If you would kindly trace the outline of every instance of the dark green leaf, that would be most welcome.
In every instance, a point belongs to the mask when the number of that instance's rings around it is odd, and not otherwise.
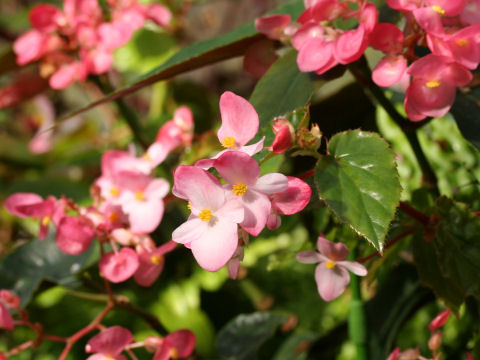
[[[456,312],[464,301],[464,297],[461,291],[456,284],[443,275],[439,266],[434,244],[432,242],[428,243],[425,243],[423,231],[418,231],[413,238],[413,252],[418,273],[423,284],[432,289],[436,296],[444,301],[447,307]]]
[[[259,131],[256,137],[252,142],[258,141],[262,137],[266,135],[265,144],[269,145],[273,142],[274,135],[271,128],[272,120],[276,117],[292,112],[298,109],[303,108],[308,104],[312,95],[315,90],[315,84],[308,73],[304,73],[300,72],[296,63],[297,52],[293,50],[277,60],[257,84],[249,100],[255,108],[259,115],[260,121]]]
[[[59,250],[55,242],[55,237],[52,230],[50,233],[44,241],[36,240],[20,247],[4,258],[0,265],[0,288],[7,288],[12,290],[21,297],[22,306],[29,302],[34,292],[43,280],[48,280],[62,285],[71,284],[74,280],[74,275],[90,264],[94,249],[94,245],[86,252],[77,256],[72,256],[64,253]]]
[[[381,252],[390,223],[394,218],[396,208],[399,203],[401,188],[398,177],[393,152],[378,134],[356,130],[340,133],[332,137],[328,146],[329,155],[323,156],[317,164],[315,171],[315,181],[320,199],[325,201],[329,207],[341,221],[347,223],[359,234],[364,237]]]
[[[470,296],[480,299],[480,283],[479,279],[480,269],[480,244],[479,240],[480,230],[480,219],[463,204],[456,203],[452,200],[442,197],[437,202],[437,207],[441,220],[437,230],[434,242],[438,257],[438,262],[443,275],[448,278],[461,289],[465,297]]]
[[[468,94],[458,93],[456,97],[455,102],[450,111],[456,120],[458,127],[465,139],[475,146],[477,150],[480,150],[480,109],[479,105],[480,97],[480,88],[477,89]]]
[[[223,357],[230,358],[237,360],[252,360],[257,358],[256,353],[261,344],[272,336],[277,328],[286,321],[287,316],[266,312],[258,312],[250,314],[242,314],[233,319],[219,332],[216,343],[219,352]]]
[[[159,81],[171,78],[179,74],[199,68],[207,65],[238,56],[243,55],[249,46],[262,37],[256,32],[253,21],[224,35],[196,43],[188,46],[180,50],[164,63],[143,76],[137,81],[114,92],[99,100],[71,113],[59,120],[61,121],[84,112],[106,102],[112,101]],[[285,4],[277,9],[272,13],[281,13],[290,14],[294,20],[304,9],[303,1],[297,0],[291,3]]]

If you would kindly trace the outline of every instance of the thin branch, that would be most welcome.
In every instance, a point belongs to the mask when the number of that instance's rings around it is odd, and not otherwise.
[[[412,206],[407,203],[403,202],[400,202],[399,208],[400,210],[425,226],[429,225],[430,221],[430,217],[425,214],[412,207]]]
[[[391,240],[385,245],[384,250],[385,250],[390,247],[396,243],[400,240],[410,235],[414,234],[417,230],[409,230],[397,236]],[[357,259],[356,261],[360,263],[363,263],[368,261],[375,257],[379,256],[383,256],[377,251],[363,258]]]

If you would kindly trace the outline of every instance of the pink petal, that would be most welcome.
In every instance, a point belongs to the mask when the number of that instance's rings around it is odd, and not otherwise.
[[[336,263],[338,264],[337,265],[346,269],[359,276],[364,276],[368,273],[366,268],[361,264],[357,262],[351,261],[340,261]]]
[[[378,85],[384,87],[388,87],[392,86],[401,80],[405,72],[407,66],[407,62],[405,58],[401,56],[387,56],[382,59],[375,67],[372,72],[372,80]]]
[[[12,317],[10,313],[5,306],[1,303],[0,304],[0,329],[2,329],[13,330],[14,326],[13,318]]]
[[[274,230],[278,229],[281,225],[282,221],[281,222],[281,218],[279,215],[272,211],[267,220],[267,226],[270,230]]]
[[[91,352],[100,353],[109,356],[116,356],[120,354],[125,348],[129,344],[134,340],[133,336],[130,331],[120,326],[114,326],[106,329],[102,331],[88,341],[87,346],[88,352],[93,353]]]
[[[219,181],[209,173],[199,167],[191,166],[179,166],[174,173],[174,194],[182,198],[187,199],[191,202],[192,206],[198,209],[208,209],[213,212],[220,208],[225,203],[225,191],[220,185]]]
[[[162,5],[158,4],[152,4],[147,7],[146,13],[147,17],[147,18],[153,21],[157,24],[165,28],[168,28],[172,18],[172,14],[168,8]]]
[[[387,54],[399,54],[402,50],[403,46],[404,36],[403,32],[396,26],[390,23],[378,23],[375,27],[369,38],[369,45],[375,49],[383,52]]]
[[[223,267],[232,257],[237,247],[238,241],[237,224],[225,221],[219,218],[213,225],[211,221],[207,228],[207,229],[201,237],[190,244],[194,256],[200,266],[206,270],[214,272]]]
[[[297,213],[305,208],[305,207],[309,202],[311,197],[312,191],[309,185],[303,181],[297,178],[293,177],[287,177],[288,181],[288,188],[282,192],[274,194],[271,199],[272,199],[272,208],[282,214],[289,215]]]
[[[283,34],[283,29],[290,24],[291,20],[290,15],[280,14],[276,15],[273,15],[255,19],[255,27],[257,31],[266,35],[272,39],[280,39]]]
[[[56,234],[56,243],[60,250],[71,255],[77,255],[82,253],[89,249],[91,243],[95,236],[95,231],[85,219],[80,217],[67,216],[63,217],[58,226]]]
[[[195,346],[196,339],[194,334],[191,330],[182,329],[173,332],[167,335],[164,339],[165,342],[169,343],[169,345],[177,350],[179,358],[186,358],[192,354]]]
[[[105,254],[101,257],[99,264],[101,274],[109,281],[115,283],[123,282],[132,276],[136,271],[139,265],[139,260],[135,251],[128,247],[124,247],[116,253],[113,252]]]
[[[152,285],[158,277],[162,271],[164,266],[164,260],[163,256],[155,254],[154,252],[143,252],[139,257],[139,266],[134,274],[134,278],[135,282],[141,286],[148,287]]]
[[[423,115],[435,117],[442,117],[447,113],[453,104],[456,93],[456,87],[448,84],[446,81],[440,81],[440,85],[434,88],[430,88],[426,86],[427,80],[414,78],[409,87],[406,94],[406,100],[411,102],[412,106]]]
[[[47,49],[48,36],[45,34],[35,29],[27,32],[22,35],[15,41],[13,45],[13,49],[17,57],[17,64],[22,66],[30,62],[38,60],[43,57]]]
[[[291,40],[292,45],[295,49],[300,50],[307,41],[313,38],[320,40],[320,45],[323,41],[324,30],[322,26],[315,21],[309,21],[304,24],[296,31]]]
[[[260,141],[254,144],[240,147],[240,148],[237,150],[252,156],[259,152],[263,149],[264,145],[265,135]]]
[[[297,58],[297,63],[300,71],[305,72],[315,71],[318,69],[323,67],[330,62],[333,57],[333,47],[331,43],[326,43],[320,38],[312,38],[307,41],[302,47],[299,51]]]
[[[303,251],[296,254],[296,258],[299,262],[309,264],[318,263],[322,261],[326,261],[324,256],[323,256],[317,252],[312,250],[307,250],[309,251]]]
[[[144,200],[134,200],[121,208],[128,214],[132,233],[140,234],[147,234],[153,232],[159,225],[163,216],[164,206],[162,199],[152,198],[147,198]]]
[[[24,218],[30,216],[23,211],[19,211],[18,207],[23,206],[22,207],[30,205],[37,204],[43,202],[43,198],[37,194],[31,193],[14,193],[7,198],[4,203],[5,208],[13,215]]]
[[[219,209],[215,213],[215,215],[225,221],[236,223],[241,223],[244,219],[244,208],[242,203],[236,198],[232,198],[234,199],[229,200]]]
[[[433,331],[438,329],[444,325],[448,319],[450,315],[450,311],[449,309],[445,309],[436,316],[431,322],[428,327],[430,331]]]
[[[316,267],[315,274],[315,279],[317,284],[317,288],[319,293],[323,300],[328,301],[332,301],[343,293],[350,281],[350,277],[349,272],[342,268],[343,267],[336,266],[332,269],[326,268],[325,263],[321,263]]]
[[[258,236],[265,226],[269,216],[270,215],[271,205],[270,201],[267,196],[259,192],[252,190],[247,190],[246,194],[238,198],[244,206],[244,221],[240,224],[243,229],[253,236]]]
[[[77,78],[79,71],[79,66],[76,62],[64,65],[51,76],[49,82],[50,85],[53,89],[60,90],[65,88],[72,84]]]
[[[321,254],[334,261],[342,261],[347,257],[349,253],[348,248],[344,244],[339,242],[337,243],[332,242],[327,239],[321,234],[317,240],[317,247],[320,253]]]
[[[34,7],[31,11],[29,15],[29,20],[33,27],[43,32],[49,32],[54,30],[57,26],[57,22],[62,15],[59,9],[52,5],[46,4],[41,4]]]
[[[418,24],[428,33],[435,35],[442,35],[444,32],[441,15],[434,10],[430,7],[423,7],[413,11],[413,14]]]
[[[337,39],[335,47],[335,57],[339,63],[343,64],[347,64],[359,59],[365,50],[368,44],[366,40],[366,31],[362,23],[358,28],[354,30],[349,30],[345,32]]]
[[[208,224],[204,221],[203,221],[196,217],[192,217],[184,223],[175,229],[172,234],[172,240],[177,243],[184,244],[189,243],[193,241],[197,241],[198,239],[202,238],[204,234],[207,230]]]
[[[252,105],[245,99],[231,92],[228,91],[223,93],[220,99],[220,109],[222,121],[222,125],[218,132],[218,137],[221,143],[226,137],[234,137],[236,146],[243,146],[255,136],[258,130],[259,124],[258,114]]]
[[[233,185],[240,183],[252,186],[256,183],[261,171],[259,166],[255,159],[245,153],[237,151],[227,151],[216,160],[214,166],[222,177],[229,183]]]
[[[284,191],[288,188],[288,179],[285,175],[278,173],[271,173],[260,177],[256,183],[253,187],[255,190],[265,194],[275,194]]]

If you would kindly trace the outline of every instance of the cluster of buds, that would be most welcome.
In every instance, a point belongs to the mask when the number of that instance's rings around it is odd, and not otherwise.
[[[30,13],[30,22],[33,28],[18,38],[14,44],[14,51],[17,56],[17,63],[22,66],[33,61],[40,61],[40,72],[43,77],[49,77],[49,85],[55,89],[62,89],[67,87],[75,81],[84,81],[89,74],[103,74],[112,66],[113,58],[113,51],[127,43],[135,31],[141,28],[147,20],[151,20],[163,27],[167,28],[171,18],[171,13],[167,8],[159,4],[154,4],[147,6],[139,4],[137,0],[108,0],[110,22],[108,21],[97,0],[65,0],[62,11],[51,4],[43,4],[35,6]]]
[[[390,7],[403,13],[405,20],[404,31],[390,23],[378,23],[378,12],[374,4],[361,0],[342,1],[338,0],[305,0],[305,11],[294,24],[290,24],[290,15],[274,15],[256,20],[257,30],[271,38],[290,43],[298,52],[297,63],[301,71],[322,74],[339,64],[346,65],[358,59],[369,46],[386,54],[375,67],[372,73],[373,80],[378,86],[389,87],[399,83],[407,87],[404,104],[406,112],[410,120],[419,121],[429,117],[441,117],[449,111],[454,101],[457,87],[468,85],[472,79],[471,71],[477,68],[480,62],[480,41],[478,37],[480,17],[479,13],[480,3],[476,0],[460,0],[456,1],[438,0],[386,0]],[[339,29],[334,26],[339,20],[356,19],[358,24],[356,28],[348,30]],[[418,46],[430,49],[431,53],[419,59],[414,52]]]
[[[256,135],[259,125],[258,113],[247,100],[230,92],[225,92],[220,99],[220,108],[222,123],[217,135],[220,142],[225,149],[210,159],[199,160],[194,166],[181,165],[174,171],[174,180],[173,195],[188,201],[191,214],[186,222],[176,229],[172,235],[172,240],[191,249],[195,258],[201,267],[209,271],[217,271],[231,260],[229,268],[231,277],[235,277],[240,261],[243,257],[242,244],[248,244],[248,235],[257,236],[266,226],[273,230],[281,225],[280,214],[290,215],[301,211],[309,202],[311,195],[311,189],[306,183],[299,179],[278,173],[272,173],[260,176],[261,171],[260,166],[252,156],[262,150],[264,139],[252,145],[246,145]],[[225,183],[224,185],[207,169],[214,167]]]
[[[193,352],[195,345],[195,335],[189,330],[178,330],[169,334],[164,337],[147,337],[143,342],[133,343],[134,338],[131,332],[127,329],[120,326],[114,326],[105,329],[89,340],[86,346],[86,353],[94,353],[88,357],[87,360],[99,360],[103,359],[122,360],[127,359],[122,354],[123,351],[134,348],[145,347],[147,351],[154,353],[152,360],[182,359],[190,356]]]
[[[4,205],[9,212],[19,217],[32,217],[40,220],[40,241],[46,238],[51,222],[56,226],[56,243],[60,250],[71,255],[77,255],[87,251],[95,237],[103,244],[108,243],[112,246],[113,252],[103,254],[100,261],[100,272],[108,281],[116,283],[124,281],[133,276],[137,283],[143,286],[150,286],[160,274],[164,265],[164,255],[175,248],[175,242],[169,242],[157,247],[149,235],[160,224],[164,210],[163,198],[168,194],[170,186],[166,180],[150,176],[151,171],[164,160],[170,152],[181,146],[190,146],[193,133],[193,115],[189,108],[182,106],[174,113],[174,118],[166,123],[158,132],[157,140],[151,145],[143,156],[137,157],[126,151],[108,151],[103,155],[101,167],[102,173],[92,186],[93,206],[82,207],[70,200],[49,196],[46,200],[34,193],[16,193],[7,198]]]

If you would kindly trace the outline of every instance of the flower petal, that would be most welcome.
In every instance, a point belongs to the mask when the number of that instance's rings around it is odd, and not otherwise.
[[[367,270],[363,265],[357,262],[351,261],[340,261],[336,263],[338,264],[337,265],[342,267],[346,269],[359,276],[363,276],[367,275],[368,271]]]
[[[347,257],[349,253],[348,248],[344,244],[339,242],[337,243],[332,242],[327,239],[321,233],[317,240],[317,247],[320,253],[324,255],[330,259],[336,261],[342,261]]]
[[[278,193],[284,191],[288,188],[288,180],[286,176],[282,174],[278,173],[271,173],[263,176],[259,178],[254,187],[255,190],[265,194],[273,194]]]
[[[350,276],[347,270],[343,269],[342,267],[336,266],[332,269],[326,267],[325,263],[321,262],[316,268],[315,273],[315,279],[317,283],[318,291],[323,300],[330,301],[336,298],[342,294],[350,281]]]
[[[172,240],[177,243],[183,244],[193,242],[191,241],[196,241],[201,238],[207,230],[208,224],[204,221],[201,220],[197,217],[192,217],[174,230],[172,234]]]

